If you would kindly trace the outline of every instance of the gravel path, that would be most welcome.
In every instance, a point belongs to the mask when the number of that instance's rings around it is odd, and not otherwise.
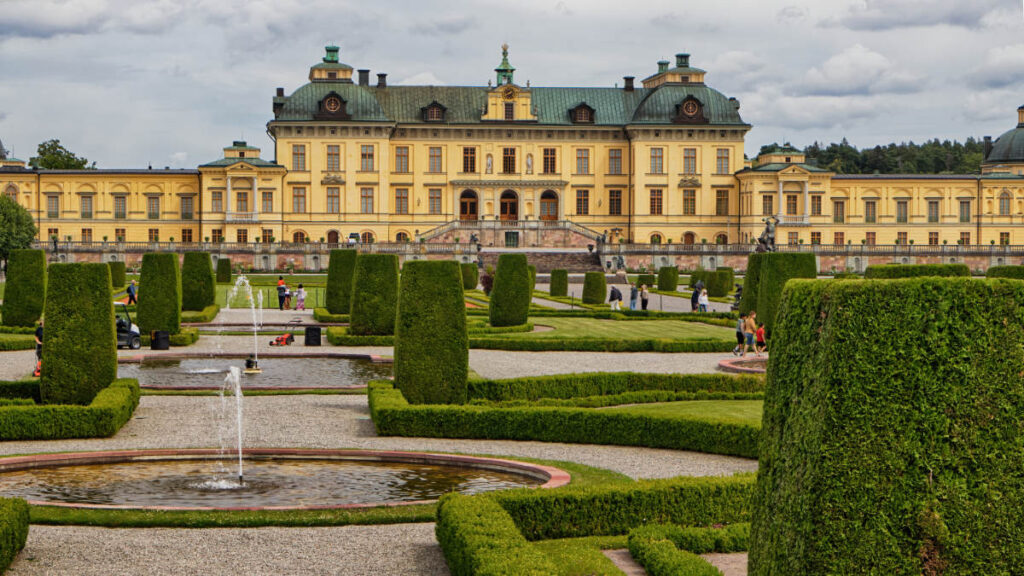
[[[23,350],[21,351],[10,351],[0,352],[0,380],[18,380],[31,375],[35,368],[36,363],[35,350]]]
[[[723,574],[723,576],[747,576],[748,570],[747,571],[748,553],[710,553],[702,555],[707,561],[719,569]]]
[[[656,294],[650,294],[649,303],[649,310],[672,312],[691,312],[691,306],[688,292],[680,292],[678,297]],[[713,301],[709,303],[712,311],[728,312],[732,308],[727,304]],[[569,292],[577,299],[581,297],[583,287],[582,284],[569,284]],[[629,296],[628,285],[617,285],[624,296],[623,305],[627,309],[629,305]],[[545,292],[549,291],[549,284],[536,284],[536,290]],[[609,278],[607,288],[609,295],[613,283]],[[638,298],[637,308],[640,309],[640,302]],[[609,300],[606,295],[605,302]]]

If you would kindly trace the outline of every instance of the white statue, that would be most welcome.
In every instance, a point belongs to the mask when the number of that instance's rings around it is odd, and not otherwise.
[[[526,173],[528,174],[532,174],[533,172],[533,166],[532,168],[533,161],[532,154],[528,154],[526,158]]]
[[[489,153],[486,157],[486,172],[487,174],[491,174],[493,170],[493,161],[492,157]]]

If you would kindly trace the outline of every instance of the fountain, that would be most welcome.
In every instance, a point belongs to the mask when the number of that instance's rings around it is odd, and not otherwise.
[[[224,418],[226,405],[225,391],[230,389],[235,398],[236,435],[237,459],[238,464],[237,475],[239,487],[244,487],[243,476],[243,423],[242,419],[243,413],[243,396],[241,388],[241,374],[239,368],[231,365],[228,374],[225,378],[220,390],[221,414],[222,419]],[[225,446],[222,439],[221,446],[223,451]]]
[[[251,311],[253,330],[253,342],[254,348],[253,355],[247,360],[244,372],[247,374],[256,374],[261,373],[258,363],[258,332],[263,324],[263,293],[257,290],[257,297],[254,299],[252,287],[248,279],[244,274],[240,274],[232,288],[226,295],[226,309],[230,309],[230,303],[236,296],[240,288],[244,288],[246,299]]]

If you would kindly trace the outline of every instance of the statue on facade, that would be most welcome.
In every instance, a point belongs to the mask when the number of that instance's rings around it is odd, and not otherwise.
[[[759,237],[756,252],[760,253],[767,252],[772,252],[776,251],[776,245],[775,241],[776,235],[776,226],[779,220],[773,216],[762,219],[766,224],[765,229]]]
[[[526,173],[528,174],[532,174],[533,172],[533,159],[532,154],[528,154],[526,157]]]
[[[487,174],[491,174],[493,169],[493,162],[492,157],[489,153],[486,157],[486,172]]]

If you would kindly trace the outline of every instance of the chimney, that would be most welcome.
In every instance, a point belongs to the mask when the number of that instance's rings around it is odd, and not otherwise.
[[[665,60],[662,60],[657,62],[658,68],[658,74],[668,71],[669,61]]]
[[[359,69],[358,72],[358,84],[361,86],[369,86],[369,75],[370,71],[367,69]]]
[[[282,87],[277,87],[276,90],[276,96],[279,97],[284,97],[284,88]]]
[[[1018,108],[1018,126],[1020,127],[1024,127],[1024,106],[1022,106]]]
[[[634,91],[634,81],[635,77],[631,76],[623,76],[624,84],[624,90],[628,92]]]
[[[983,153],[983,160],[987,159],[990,154],[992,150],[993,145],[992,144],[992,140],[991,136],[984,136]]]
[[[378,79],[378,82],[377,87],[379,88],[383,88],[387,87],[386,80],[387,73],[378,73],[377,75]]]
[[[676,54],[676,67],[683,68],[689,67],[689,59],[690,55],[685,53]]]

